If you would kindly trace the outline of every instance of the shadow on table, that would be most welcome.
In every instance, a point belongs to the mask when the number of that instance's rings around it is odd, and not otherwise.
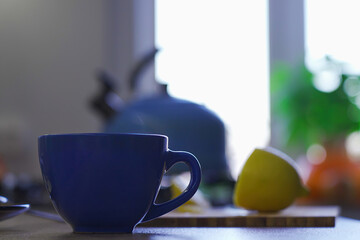
[[[82,239],[113,239],[132,240],[144,240],[148,239],[155,240],[159,240],[164,239],[169,240],[173,239],[186,240],[186,239],[190,240],[193,238],[184,236],[178,236],[169,234],[157,233],[140,233],[134,232],[136,233],[128,234],[107,234],[109,233],[104,234],[90,233],[92,234],[80,233],[69,233],[58,235],[54,237],[50,238],[53,239],[77,239],[75,240]]]

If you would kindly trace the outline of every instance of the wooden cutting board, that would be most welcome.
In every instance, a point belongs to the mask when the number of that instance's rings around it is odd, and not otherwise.
[[[154,220],[137,225],[140,227],[335,227],[335,218],[339,215],[340,209],[338,206],[293,206],[276,213],[259,213],[255,211],[250,211],[242,209],[232,208],[224,208],[204,210],[202,213],[189,213],[171,212]]]

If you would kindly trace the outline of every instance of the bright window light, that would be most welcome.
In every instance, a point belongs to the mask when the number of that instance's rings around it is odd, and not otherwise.
[[[310,69],[316,71],[321,65],[323,60],[327,55],[333,59],[344,63],[342,70],[349,74],[360,74],[360,55],[357,50],[360,42],[360,33],[358,29],[360,18],[358,11],[360,7],[360,1],[356,0],[305,0],[305,32],[306,62]]]
[[[180,1],[168,0],[157,0],[155,12],[156,16],[156,44],[161,50],[156,61],[156,77],[160,82],[167,83],[169,92],[172,96],[190,100],[204,105],[218,114],[222,118],[227,128],[228,144],[228,157],[233,176],[237,175],[243,162],[254,148],[266,146],[270,138],[269,95],[268,24],[268,11],[267,0],[256,1],[236,0],[184,0]]]

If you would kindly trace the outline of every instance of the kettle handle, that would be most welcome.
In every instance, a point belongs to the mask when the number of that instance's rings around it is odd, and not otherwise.
[[[153,203],[149,210],[141,222],[145,222],[153,219],[171,211],[180,206],[186,202],[191,199],[191,198],[196,192],[200,184],[201,178],[201,168],[199,163],[195,156],[190,153],[182,151],[174,151],[168,150],[165,155],[166,161],[166,172],[170,168],[175,164],[179,162],[183,162],[183,163],[187,164],[190,169],[191,178],[189,184],[182,194],[175,198],[164,203],[159,204]]]
[[[158,50],[160,49],[154,48],[142,57],[140,61],[139,61],[131,72],[130,75],[129,82],[131,90],[134,91],[141,75],[150,64],[154,62],[156,54],[160,51]]]

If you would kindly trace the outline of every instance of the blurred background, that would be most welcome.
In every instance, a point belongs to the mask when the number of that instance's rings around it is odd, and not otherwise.
[[[356,11],[359,4],[357,0],[296,0],[292,1],[280,0],[243,1],[235,0],[103,0],[0,0],[0,170],[1,192],[17,201],[41,202],[48,198],[43,191],[37,153],[37,136],[44,134],[80,132],[146,132],[167,134],[170,138],[170,149],[191,151],[197,156],[203,167],[205,178],[202,189],[215,205],[228,204],[231,200],[231,189],[243,163],[255,147],[273,146],[285,152],[298,162],[304,182],[310,187],[311,195],[300,203],[309,204],[340,204],[355,214],[360,204],[360,124],[360,60],[357,51],[360,35],[356,29],[360,20]]]

